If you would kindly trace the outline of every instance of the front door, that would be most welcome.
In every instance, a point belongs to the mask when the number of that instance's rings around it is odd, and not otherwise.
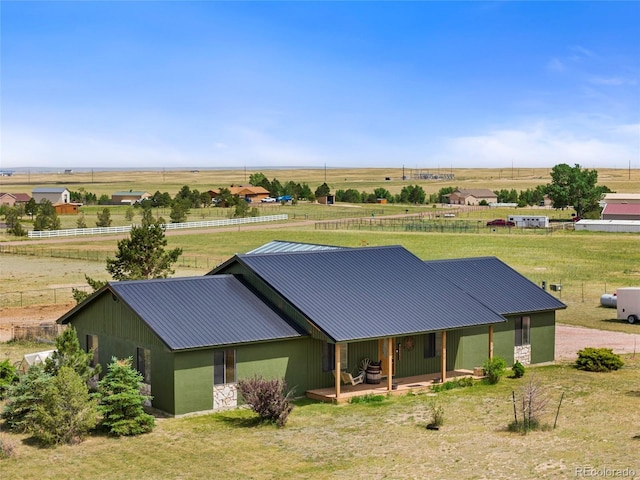
[[[382,363],[382,367],[381,376],[388,376],[388,364],[387,360],[388,352],[388,347],[389,339],[386,338],[378,340],[378,358]],[[395,376],[396,372],[396,360],[393,350],[391,353],[393,357],[392,364],[392,375]],[[392,349],[395,345],[394,339],[391,339]]]

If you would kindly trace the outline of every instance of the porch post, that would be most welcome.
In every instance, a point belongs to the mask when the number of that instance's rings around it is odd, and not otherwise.
[[[441,375],[442,379],[441,380],[443,384],[446,381],[447,351],[446,345],[447,337],[446,331],[443,330],[441,333]]]
[[[340,375],[341,369],[340,346],[336,341],[335,348],[335,379],[336,403],[340,396],[340,387],[341,379]]]
[[[489,325],[488,335],[488,339],[489,345],[488,344],[489,352],[489,359],[493,358],[494,349],[493,334],[494,333],[493,329],[493,325]]]
[[[393,357],[394,353],[393,346],[393,339],[388,337],[387,342],[387,360],[386,358],[387,364],[387,390],[390,391],[392,390],[393,362]]]

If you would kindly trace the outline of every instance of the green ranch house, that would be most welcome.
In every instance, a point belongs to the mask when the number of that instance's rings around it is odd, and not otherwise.
[[[339,403],[357,392],[382,391],[423,386],[425,379],[443,381],[453,375],[467,373],[495,354],[511,363],[533,364],[554,361],[555,311],[567,306],[494,257],[433,261],[423,261],[401,246],[346,248],[275,241],[246,254],[238,254],[203,277],[111,282],[60,318],[58,323],[74,325],[83,348],[94,351],[94,358],[104,366],[114,357],[133,357],[155,408],[176,415],[229,408],[237,405],[236,381],[257,374],[268,378],[284,377],[297,394]],[[356,374],[364,358],[382,361],[381,385],[343,385],[335,371]]]

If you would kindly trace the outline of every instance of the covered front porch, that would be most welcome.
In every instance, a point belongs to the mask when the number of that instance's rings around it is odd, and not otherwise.
[[[423,374],[418,371],[404,373],[418,373],[418,375],[399,377],[395,375],[397,363],[402,360],[402,342],[395,343],[394,338],[387,338],[379,339],[379,356],[383,378],[380,384],[363,383],[354,385],[350,384],[342,385],[341,375],[334,375],[335,381],[334,386],[317,389],[308,390],[305,395],[310,398],[327,402],[340,403],[347,401],[352,397],[370,394],[387,394],[396,395],[405,394],[411,390],[424,390],[429,388],[435,383],[445,382],[450,379],[462,376],[473,376],[474,371],[466,370],[447,370],[447,331],[445,330],[431,335],[438,335],[440,366],[439,371],[434,373],[433,370]],[[335,344],[333,372],[342,372],[343,355],[342,350],[346,343],[339,342]],[[487,356],[492,359],[494,348],[493,338],[494,336],[493,325],[488,325],[488,333]],[[433,346],[437,345],[434,340]],[[455,367],[451,364],[450,369]]]
[[[368,395],[402,395],[406,394],[410,391],[425,391],[431,388],[432,385],[442,383],[442,377],[441,373],[434,373],[400,378],[396,377],[392,378],[391,387],[389,387],[388,378],[383,378],[380,384],[370,384],[364,383],[356,385],[341,385],[339,396],[337,396],[335,387],[331,387],[319,389],[308,390],[305,395],[309,398],[329,403],[346,403],[353,397]],[[469,370],[456,370],[447,372],[445,381],[463,377],[470,377],[478,379],[482,377],[475,376],[473,371]]]

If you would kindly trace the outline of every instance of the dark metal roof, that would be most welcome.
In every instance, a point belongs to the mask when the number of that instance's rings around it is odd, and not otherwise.
[[[313,323],[335,341],[344,341],[393,336],[503,322],[504,318],[450,282],[427,268],[423,261],[402,247],[392,246],[290,253],[238,255],[233,259],[245,265],[263,279],[272,288],[293,305]]]
[[[171,350],[189,349],[213,346],[270,340],[303,336],[303,334],[290,324],[266,304],[239,280],[230,275],[115,282],[109,283],[107,287],[133,310]]]
[[[500,314],[505,315],[554,310],[566,308],[565,304],[495,257],[472,258],[430,261],[424,262],[429,270],[455,283],[466,292]]]

